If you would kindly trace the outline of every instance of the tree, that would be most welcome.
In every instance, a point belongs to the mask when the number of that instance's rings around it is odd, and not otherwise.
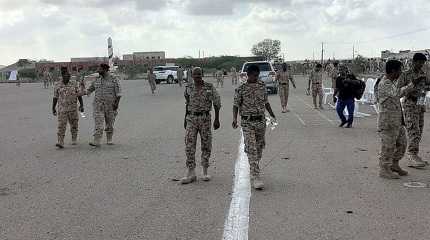
[[[256,56],[260,56],[264,57],[268,60],[270,60],[278,56],[281,50],[281,43],[279,40],[265,39],[264,40],[254,45],[251,50],[252,54]]]

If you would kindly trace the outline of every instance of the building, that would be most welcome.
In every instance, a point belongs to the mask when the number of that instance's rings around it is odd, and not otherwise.
[[[384,59],[412,59],[414,54],[417,53],[421,53],[425,54],[428,57],[430,57],[430,49],[427,49],[423,50],[419,50],[415,51],[407,50],[402,50],[397,53],[387,50],[381,51],[381,58]]]
[[[156,52],[134,52],[133,54],[129,54],[123,55],[123,60],[128,61],[132,61],[151,60],[161,60],[166,59],[166,55],[164,51],[158,51]]]
[[[72,63],[77,62],[107,62],[108,60],[108,58],[106,57],[82,57],[80,58],[71,58],[71,61]]]

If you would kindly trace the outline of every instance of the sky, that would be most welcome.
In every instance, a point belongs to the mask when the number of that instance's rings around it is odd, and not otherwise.
[[[107,56],[107,39],[110,35],[113,40],[114,54],[118,56],[139,51],[165,51],[168,58],[185,57],[198,57],[199,50],[207,56],[233,55],[250,56],[252,46],[258,42],[267,38],[280,40],[282,44],[282,54],[289,60],[321,58],[321,42],[325,43],[325,58],[351,58],[353,53],[369,57],[380,56],[380,51],[386,49],[394,51],[408,49],[417,50],[430,48],[430,0],[224,0],[0,0],[0,65],[11,64],[22,58],[38,60],[43,59],[59,61],[69,61],[71,57]]]

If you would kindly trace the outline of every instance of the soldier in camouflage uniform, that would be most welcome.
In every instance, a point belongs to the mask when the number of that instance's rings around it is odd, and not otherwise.
[[[378,117],[378,130],[381,141],[381,149],[379,158],[380,172],[380,178],[397,179],[401,176],[405,176],[409,174],[400,168],[399,162],[405,154],[407,145],[406,132],[404,125],[402,108],[400,98],[414,91],[414,83],[412,82],[403,87],[399,87],[398,83],[398,79],[401,73],[402,63],[399,61],[391,60],[386,63],[386,75],[379,81],[377,89],[377,100],[380,110]]]
[[[264,189],[264,184],[260,177],[260,170],[259,163],[262,157],[263,150],[265,147],[265,133],[266,129],[265,108],[274,119],[275,116],[268,101],[268,98],[264,82],[258,80],[260,72],[258,65],[252,65],[248,67],[247,72],[248,77],[247,82],[240,86],[236,89],[234,98],[233,115],[234,116],[232,125],[235,130],[238,126],[237,120],[238,112],[241,117],[241,124],[244,137],[245,151],[247,154],[250,166],[250,170],[252,185],[255,189],[260,190]]]
[[[429,91],[429,85],[427,77],[422,69],[426,61],[426,56],[420,53],[416,53],[413,58],[413,65],[411,69],[403,73],[399,80],[399,87],[404,87],[413,82],[418,82],[415,86],[415,91],[405,95],[405,98],[403,104],[405,121],[407,130],[408,140],[408,153],[409,161],[408,166],[414,168],[424,168],[428,163],[422,160],[420,156],[418,156],[419,152],[419,145],[422,137],[424,122],[425,105],[420,105],[419,101],[421,97],[425,97],[426,91]]]
[[[237,85],[238,83],[238,75],[237,71],[235,67],[232,67],[230,71],[231,71],[232,83],[232,85]]]
[[[179,86],[182,87],[183,79],[184,75],[183,71],[184,71],[180,65],[177,71],[177,77]]]
[[[148,72],[148,80],[152,94],[154,94],[156,89],[156,83],[155,79],[156,77],[154,73],[153,74],[153,69],[151,66]]]
[[[287,108],[288,103],[289,91],[289,84],[290,80],[292,84],[295,89],[296,87],[293,77],[289,72],[289,70],[287,73],[287,68],[288,68],[286,63],[283,63],[282,68],[282,70],[277,71],[276,79],[279,83],[279,92],[281,103],[282,113],[289,112]]]
[[[308,93],[311,89],[312,91],[312,95],[314,107],[316,109],[318,109],[317,100],[317,96],[318,98],[319,102],[319,109],[323,110],[324,109],[322,105],[323,99],[323,91],[322,87],[323,81],[323,75],[322,66],[321,64],[317,64],[314,71],[312,71],[309,78],[308,87]]]
[[[103,131],[104,125],[106,126],[105,130],[106,132],[107,142],[108,146],[113,144],[112,140],[114,128],[114,124],[121,97],[121,89],[119,79],[115,76],[109,73],[109,66],[106,64],[101,64],[98,70],[100,76],[94,81],[91,84],[87,90],[87,95],[90,95],[93,91],[95,94],[93,105],[93,114],[95,121],[94,141],[89,143],[91,146],[98,147],[100,146],[100,142],[103,135]]]
[[[213,126],[216,131],[220,126],[219,117],[219,113],[221,106],[220,96],[214,86],[210,83],[203,81],[202,76],[202,69],[197,67],[192,70],[194,83],[188,83],[184,94],[186,102],[186,109],[184,123],[184,127],[186,130],[185,142],[187,159],[186,164],[188,171],[187,176],[181,179],[181,184],[188,184],[197,180],[196,179],[195,166],[196,168],[195,158],[197,138],[197,135],[200,134],[201,140],[201,150],[202,154],[201,158],[201,162],[203,169],[203,181],[210,181],[210,176],[208,175],[209,159],[211,155],[212,145],[211,118],[211,113],[212,105],[214,106],[215,116]]]
[[[223,77],[224,79],[223,72],[222,73],[221,69],[218,69],[215,74],[215,77],[217,81],[217,88],[221,85],[222,88],[223,86],[224,81]]]
[[[64,140],[67,124],[69,122],[72,138],[72,145],[77,145],[78,125],[78,121],[79,119],[77,109],[77,101],[79,100],[80,105],[79,109],[82,113],[84,110],[82,96],[84,93],[84,89],[75,81],[70,81],[70,75],[67,70],[67,68],[62,68],[62,81],[57,82],[54,89],[54,94],[52,110],[54,116],[58,116],[58,141],[56,145],[59,148],[64,148]],[[58,113],[56,108],[58,101]]]

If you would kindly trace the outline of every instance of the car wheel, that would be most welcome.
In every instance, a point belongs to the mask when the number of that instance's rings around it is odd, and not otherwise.
[[[172,76],[168,76],[167,81],[168,84],[171,84],[173,81],[174,80]]]

